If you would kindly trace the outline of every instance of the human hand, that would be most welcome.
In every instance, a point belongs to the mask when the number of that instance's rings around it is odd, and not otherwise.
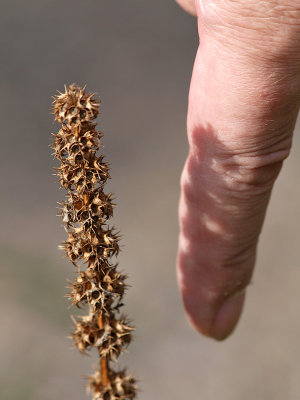
[[[190,149],[181,178],[181,195],[179,213],[181,231],[179,240],[178,261],[178,279],[186,311],[191,322],[199,332],[219,340],[226,338],[233,330],[241,314],[245,297],[245,290],[251,279],[255,261],[256,247],[272,188],[284,160],[289,154],[293,132],[300,104],[300,8],[296,1],[291,0],[279,1],[273,0],[258,2],[254,0],[243,1],[201,0],[192,1],[176,0],[192,13],[197,9],[200,43],[194,67],[190,91],[188,118],[188,136]]]

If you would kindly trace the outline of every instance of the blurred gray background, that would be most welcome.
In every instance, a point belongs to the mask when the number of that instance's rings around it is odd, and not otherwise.
[[[66,83],[86,84],[89,90],[98,92],[102,100],[101,130],[105,132],[104,151],[112,166],[112,180],[108,186],[116,195],[118,203],[114,223],[123,233],[120,267],[129,273],[131,286],[126,298],[126,310],[137,326],[136,339],[121,362],[140,377],[142,390],[138,399],[256,400],[297,400],[300,392],[299,224],[300,220],[299,132],[295,133],[294,148],[276,185],[260,242],[257,267],[248,295],[246,307],[238,328],[232,337],[223,343],[216,343],[200,336],[192,330],[186,321],[176,283],[175,266],[178,229],[177,212],[180,173],[187,153],[185,126],[188,89],[197,43],[196,21],[185,13],[171,0],[59,0],[0,0],[0,38],[1,68],[0,81],[1,161],[0,314],[0,400],[45,400],[64,399],[81,400],[86,398],[84,376],[90,373],[97,360],[94,353],[89,357],[80,356],[67,338],[71,331],[70,310],[65,296],[66,279],[74,277],[74,270],[56,247],[66,236],[56,215],[56,203],[65,197],[52,175],[54,163],[49,146],[51,133],[58,130],[50,113],[52,95]]]

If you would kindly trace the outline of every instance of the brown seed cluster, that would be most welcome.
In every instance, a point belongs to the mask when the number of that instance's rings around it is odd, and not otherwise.
[[[73,84],[57,95],[54,100],[54,119],[62,125],[60,131],[54,135],[55,139],[53,145],[54,155],[60,162],[57,173],[61,186],[67,190],[66,200],[60,205],[62,218],[68,237],[60,247],[77,269],[78,275],[75,281],[70,283],[68,297],[73,305],[77,307],[88,305],[89,315],[74,319],[75,330],[71,337],[82,354],[93,347],[97,349],[100,359],[100,365],[95,374],[89,377],[88,389],[93,394],[93,400],[130,400],[135,398],[137,389],[136,380],[124,370],[114,371],[111,366],[111,361],[116,360],[131,341],[132,327],[125,316],[119,314],[126,286],[126,275],[119,272],[117,266],[112,260],[119,252],[119,237],[115,229],[108,226],[108,219],[112,217],[114,204],[110,193],[106,194],[103,189],[106,182],[109,178],[109,166],[103,155],[97,156],[103,134],[96,130],[96,124],[91,122],[97,117],[99,106],[93,95]]]

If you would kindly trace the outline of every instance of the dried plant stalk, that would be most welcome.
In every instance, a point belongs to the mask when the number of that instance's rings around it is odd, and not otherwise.
[[[69,238],[60,246],[77,269],[78,275],[75,282],[71,282],[69,296],[72,304],[78,307],[86,304],[89,309],[88,315],[74,319],[75,329],[72,337],[75,344],[81,353],[93,347],[97,349],[100,358],[99,367],[89,379],[88,388],[93,396],[93,400],[130,400],[135,398],[137,390],[136,380],[124,370],[114,371],[110,363],[117,359],[131,341],[132,327],[125,316],[118,313],[123,305],[122,300],[126,286],[125,282],[126,276],[118,271],[117,265],[112,260],[119,252],[119,237],[117,232],[108,226],[108,220],[112,217],[114,205],[110,194],[104,193],[103,188],[109,176],[109,166],[102,155],[96,155],[101,143],[102,133],[96,130],[96,124],[92,122],[98,115],[99,105],[92,94],[88,94],[77,85],[73,84],[54,97],[54,119],[62,125],[60,131],[54,135],[55,139],[53,145],[54,155],[60,162],[57,172],[60,183],[67,191],[66,199],[61,205],[61,216]]]

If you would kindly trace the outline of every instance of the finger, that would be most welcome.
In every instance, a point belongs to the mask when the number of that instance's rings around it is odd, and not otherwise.
[[[184,10],[195,16],[196,16],[197,13],[196,12],[195,0],[175,0]]]
[[[282,52],[289,48],[289,44],[282,46],[283,39],[274,37],[275,28],[269,27],[271,33],[269,50],[260,48],[259,36],[255,37],[255,30],[251,30],[249,39],[246,39],[248,30],[239,31],[241,25],[235,25],[218,32],[210,31],[208,20],[199,20],[201,43],[195,63],[190,93],[188,120],[188,132],[190,151],[183,171],[181,183],[182,190],[179,211],[181,228],[178,257],[178,279],[185,307],[190,320],[197,330],[216,339],[224,339],[232,332],[240,317],[245,299],[245,292],[253,273],[257,243],[274,182],[290,149],[293,131],[299,107],[300,84],[299,79],[299,66],[293,64],[293,54],[288,62],[282,63]],[[293,37],[293,31],[286,35],[287,27],[281,31],[288,37]],[[241,36],[246,42],[239,42]],[[264,45],[269,41],[265,36]]]

